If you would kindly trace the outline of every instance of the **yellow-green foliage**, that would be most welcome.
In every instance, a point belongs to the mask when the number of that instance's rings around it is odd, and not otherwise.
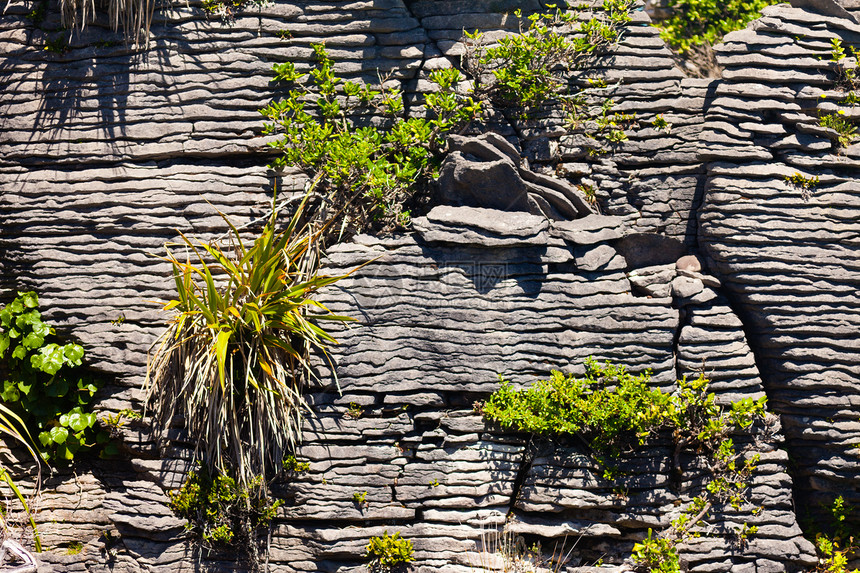
[[[181,261],[169,249],[167,259],[172,265],[178,297],[165,305],[165,309],[179,311],[164,334],[158,339],[149,370],[149,396],[155,403],[158,426],[166,430],[175,412],[181,414],[190,437],[196,441],[196,454],[211,476],[229,470],[241,487],[247,487],[252,478],[280,468],[284,455],[299,443],[303,407],[302,384],[308,365],[306,360],[311,347],[322,351],[335,340],[317,324],[323,320],[350,320],[345,317],[332,315],[313,297],[318,290],[340,279],[318,274],[318,232],[300,225],[304,201],[285,229],[277,232],[277,212],[274,201],[272,216],[252,244],[247,246],[238,230],[224,218],[232,230],[232,249],[224,250],[216,243],[194,242],[182,236],[186,253],[193,253],[197,261]]]
[[[623,128],[632,116],[590,109],[579,90],[569,93],[570,70],[580,69],[602,50],[617,42],[623,25],[629,21],[632,0],[606,0],[588,21],[576,23],[584,8],[528,16],[528,28],[501,40],[495,47],[484,48],[480,32],[466,34],[465,75],[456,69],[433,70],[427,78],[439,88],[418,103],[421,113],[405,117],[403,95],[398,88],[370,86],[344,80],[335,73],[335,65],[323,44],[311,44],[318,64],[307,74],[299,73],[292,62],[273,64],[274,80],[288,85],[287,95],[259,111],[268,119],[263,132],[281,136],[269,145],[283,152],[272,164],[272,168],[297,167],[320,182],[317,187],[333,212],[342,213],[342,223],[332,228],[347,233],[372,226],[390,228],[409,221],[412,196],[434,177],[448,148],[448,134],[463,132],[472,122],[482,122],[488,104],[508,105],[527,110],[550,102],[563,108],[572,124],[581,125],[600,113],[603,125],[596,128],[611,142],[623,141]],[[374,112],[387,118],[382,126],[357,125],[354,119]]]
[[[852,530],[847,521],[848,516],[854,508],[846,504],[842,496],[838,496],[830,507],[831,519],[831,535],[820,531],[815,536],[815,545],[819,555],[819,565],[814,569],[815,573],[858,573],[857,569],[848,569],[848,563],[857,559],[858,551],[856,531]]]
[[[238,485],[235,479],[225,475],[219,475],[212,479],[204,472],[191,472],[180,489],[169,493],[169,507],[178,516],[188,520],[187,528],[196,533],[209,545],[230,545],[237,541],[237,534],[248,533],[243,529],[245,521],[253,528],[266,527],[274,517],[281,501],[270,502],[264,490],[261,476],[253,479],[247,486]],[[248,539],[241,539],[246,544]]]
[[[680,573],[680,563],[675,541],[669,539],[651,535],[653,530],[649,529],[647,537],[633,546],[632,558],[638,565],[650,573]]]
[[[393,566],[410,562],[414,560],[414,549],[411,541],[401,538],[400,532],[396,532],[391,536],[386,530],[382,536],[372,537],[366,547],[366,556],[371,557],[371,568],[377,570],[386,571],[390,570]]]
[[[837,135],[837,142],[840,147],[845,147],[851,144],[857,136],[857,127],[851,121],[844,117],[845,113],[843,110],[839,110],[836,114],[826,114],[819,117],[819,124],[823,127],[831,129],[835,131]]]
[[[717,404],[715,394],[708,392],[708,381],[702,376],[693,381],[679,380],[677,392],[669,394],[649,387],[650,373],[632,376],[622,367],[608,363],[601,365],[587,358],[585,378],[554,372],[549,380],[539,381],[529,388],[517,389],[503,379],[501,387],[480,408],[487,419],[497,422],[503,427],[546,436],[580,435],[589,442],[601,464],[606,464],[602,454],[618,456],[625,446],[644,443],[657,430],[671,431],[676,447],[674,463],[676,472],[681,472],[679,457],[681,450],[691,450],[708,455],[710,476],[701,495],[696,497],[666,531],[655,537],[649,529],[648,537],[634,547],[633,560],[645,570],[660,573],[676,573],[681,570],[676,546],[690,536],[690,530],[704,519],[714,504],[727,504],[737,510],[745,500],[743,494],[760,458],[757,454],[747,457],[737,450],[730,435],[733,431],[746,430],[765,415],[766,398],[738,400],[727,410]],[[604,479],[615,480],[615,472],[608,465],[603,472]],[[745,536],[752,535],[753,529],[747,528],[740,531]]]
[[[658,23],[662,38],[681,53],[685,53],[693,46],[701,45],[706,42],[713,45],[719,42],[726,33],[743,28],[751,21],[759,17],[761,10],[767,6],[779,3],[783,0],[671,0],[668,7],[672,12],[672,16]]]
[[[630,375],[624,367],[587,359],[585,377],[580,379],[554,371],[549,380],[539,381],[529,388],[518,390],[503,378],[501,386],[482,407],[484,416],[506,428],[543,435],[584,434],[597,451],[616,450],[633,438],[641,444],[654,432],[663,428],[673,430],[677,439],[686,443],[696,443],[710,451],[719,451],[731,428],[745,428],[764,413],[765,397],[758,400],[746,399],[734,403],[728,413],[715,403],[715,394],[707,392],[708,382],[703,376],[694,381],[678,380],[678,392],[671,395],[649,387],[650,374],[646,372],[637,376]]]

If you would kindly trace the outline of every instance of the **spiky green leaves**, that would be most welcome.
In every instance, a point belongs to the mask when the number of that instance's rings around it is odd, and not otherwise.
[[[286,453],[300,441],[302,409],[306,407],[301,392],[303,381],[310,369],[308,357],[313,348],[324,353],[327,346],[336,342],[318,323],[322,320],[347,321],[347,317],[333,315],[313,297],[319,290],[341,278],[317,274],[319,230],[301,226],[304,200],[285,229],[278,232],[276,210],[250,246],[225,216],[231,231],[230,248],[226,249],[215,243],[198,243],[182,235],[182,244],[196,259],[179,260],[169,249],[167,259],[172,265],[177,298],[167,303],[164,308],[178,312],[168,329],[156,343],[148,375],[149,395],[156,407],[156,418],[166,430],[174,413],[180,414],[209,475],[233,475],[242,487],[278,465]]]

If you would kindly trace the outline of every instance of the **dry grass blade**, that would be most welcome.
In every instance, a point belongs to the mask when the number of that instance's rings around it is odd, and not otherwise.
[[[300,442],[304,402],[301,389],[310,372],[308,357],[314,348],[325,355],[327,346],[337,341],[316,324],[318,318],[343,321],[352,319],[333,315],[313,297],[317,291],[340,278],[318,275],[320,230],[301,224],[304,200],[284,231],[276,231],[277,209],[251,246],[246,244],[237,229],[225,218],[232,231],[230,248],[226,250],[216,244],[196,243],[182,236],[188,257],[182,262],[168,249],[166,260],[171,261],[178,297],[164,306],[179,313],[153,347],[147,377],[148,396],[153,404],[157,429],[166,430],[176,414],[182,417],[188,433],[196,441],[196,454],[211,474],[233,475],[240,486],[247,486],[257,476],[263,476]]]
[[[122,28],[126,40],[132,43],[134,47],[144,46],[148,44],[155,7],[155,0],[108,0],[107,5],[109,19],[115,32]],[[70,29],[84,29],[86,25],[95,20],[95,0],[60,0],[60,8],[63,27]]]

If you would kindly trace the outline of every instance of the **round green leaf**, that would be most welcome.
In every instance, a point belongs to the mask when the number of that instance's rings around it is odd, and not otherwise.
[[[34,291],[30,291],[25,293],[19,293],[19,297],[24,307],[31,308],[36,308],[38,305],[38,297]]]
[[[68,416],[68,425],[74,432],[79,432],[88,427],[87,422],[85,416],[77,413],[75,413]]]
[[[53,441],[57,444],[64,444],[68,438],[69,434],[68,430],[66,428],[59,426],[54,426],[50,431],[50,436]]]
[[[68,363],[76,366],[81,364],[81,360],[84,354],[84,350],[82,346],[75,344],[70,343],[64,347],[63,352]]]

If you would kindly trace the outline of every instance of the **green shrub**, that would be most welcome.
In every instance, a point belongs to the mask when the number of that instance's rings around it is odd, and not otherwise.
[[[501,38],[496,46],[485,48],[482,42],[482,34],[477,31],[466,34],[467,45],[472,46],[466,55],[466,68],[476,83],[474,89],[476,93],[498,103],[523,107],[527,109],[539,106],[550,100],[572,95],[567,92],[568,71],[586,68],[595,55],[617,42],[620,34],[619,28],[630,21],[631,0],[604,0],[602,7],[590,20],[575,24],[582,9],[564,10],[559,9],[548,13],[538,13],[528,16],[529,25],[527,29],[521,27],[518,34]],[[489,71],[493,77],[493,82],[482,83]],[[567,34],[562,28],[573,27],[575,34]],[[515,16],[522,18],[522,11],[516,11]]]
[[[597,450],[616,449],[632,436],[642,443],[654,429],[660,426],[666,417],[670,396],[647,386],[651,376],[646,373],[635,377],[628,374],[624,368],[607,363],[603,366],[588,358],[586,362],[586,376],[582,380],[553,370],[549,380],[539,381],[528,389],[516,390],[509,381],[500,378],[502,385],[482,407],[485,418],[498,422],[502,427],[547,436],[565,434],[574,435],[582,433],[587,436]]]
[[[783,0],[671,0],[668,8],[673,13],[670,17],[657,23],[661,31],[661,37],[673,48],[683,55],[693,46],[697,46],[707,43],[713,45],[721,41],[724,35],[730,32],[744,28],[751,21],[759,17],[762,9],[770,5],[779,3]]]
[[[630,20],[631,0],[607,0],[592,19],[578,24],[572,36],[569,32],[583,9],[530,15],[528,28],[500,41],[497,46],[484,47],[480,32],[467,34],[464,65],[468,78],[456,69],[433,70],[428,79],[438,87],[437,92],[426,94],[418,106],[419,111],[406,118],[402,92],[397,88],[373,87],[344,80],[335,74],[334,65],[323,44],[312,44],[317,64],[308,74],[299,73],[291,62],[273,64],[273,81],[290,85],[286,96],[259,111],[267,120],[263,132],[280,136],[268,145],[283,151],[271,168],[297,167],[314,180],[322,201],[319,211],[340,214],[340,222],[331,228],[340,235],[371,227],[385,231],[408,222],[415,196],[436,174],[448,147],[448,134],[463,132],[471,123],[483,121],[485,111],[489,105],[513,106],[524,112],[547,104],[562,107],[572,129],[587,128],[611,142],[623,141],[623,128],[633,116],[611,113],[611,107],[587,105],[584,90],[570,89],[570,71],[582,69],[593,57],[619,40],[620,28]],[[358,125],[355,118],[366,117],[372,111],[386,118],[382,126]]]
[[[680,563],[675,541],[670,539],[652,536],[652,530],[649,528],[647,537],[641,543],[636,543],[633,548],[632,557],[639,569],[652,573],[680,573]]]
[[[275,515],[282,502],[278,500],[272,503],[265,493],[262,477],[258,476],[250,481],[247,486],[240,486],[231,476],[219,475],[212,480],[205,471],[189,473],[185,482],[178,491],[169,492],[169,507],[178,516],[188,520],[187,529],[194,532],[210,547],[241,544],[244,549],[253,540],[249,539],[247,525],[253,530],[268,526]]]
[[[680,570],[676,546],[690,535],[691,528],[700,525],[715,504],[728,505],[738,510],[745,501],[744,495],[759,458],[758,454],[746,456],[749,446],[739,453],[730,434],[737,431],[750,431],[756,421],[764,418],[766,398],[737,400],[727,410],[717,404],[715,394],[708,392],[708,381],[702,376],[693,381],[678,380],[678,390],[670,395],[649,387],[649,372],[633,377],[622,367],[586,359],[584,379],[554,371],[549,380],[538,382],[528,388],[516,389],[503,378],[501,386],[484,404],[477,404],[485,418],[498,423],[503,427],[545,436],[579,435],[589,443],[595,460],[604,468],[603,478],[614,482],[617,471],[608,464],[605,455],[618,456],[626,446],[644,444],[650,435],[660,430],[671,432],[675,446],[673,460],[676,477],[682,477],[681,452],[689,451],[707,455],[709,477],[701,495],[694,497],[668,530],[655,537],[650,530],[646,539],[634,546],[633,559],[642,570],[663,573],[675,573]],[[741,533],[750,534],[752,529],[743,529]]]
[[[372,537],[366,547],[366,556],[371,558],[371,570],[388,571],[394,566],[414,561],[414,551],[412,541],[401,538],[399,531],[390,536],[386,530],[382,536]]]
[[[275,101],[260,111],[270,122],[264,128],[264,133],[281,133],[280,138],[269,145],[283,151],[283,156],[276,159],[271,167],[279,169],[288,165],[297,167],[318,181],[317,189],[325,198],[330,211],[339,212],[350,205],[349,213],[338,230],[367,228],[375,221],[391,226],[408,219],[409,213],[404,207],[417,183],[428,179],[436,173],[445,147],[444,135],[467,124],[482,113],[481,105],[470,97],[458,95],[456,89],[463,77],[456,69],[432,71],[429,79],[440,87],[440,91],[427,96],[423,105],[428,117],[401,118],[404,109],[402,95],[398,89],[375,89],[344,80],[334,74],[334,64],[322,44],[313,44],[318,65],[306,77],[297,73],[292,63],[276,64],[274,80],[293,84],[285,99]],[[374,109],[390,119],[386,128],[356,126],[352,119],[358,111]],[[308,112],[313,106],[318,109],[318,118]]]
[[[67,462],[73,460],[76,454],[107,442],[108,433],[98,431],[96,415],[89,411],[95,394],[101,383],[86,372],[82,366],[84,347],[74,343],[57,343],[54,329],[42,320],[38,307],[38,296],[33,292],[21,293],[0,311],[0,358],[6,359],[2,370],[6,376],[0,398],[25,424],[31,435],[36,436],[44,449],[40,453],[45,460]]]
[[[481,407],[484,416],[506,428],[547,436],[583,434],[597,451],[618,453],[620,447],[634,439],[641,445],[653,433],[661,429],[671,430],[681,448],[692,445],[723,457],[727,464],[731,444],[726,441],[732,429],[745,429],[764,414],[765,397],[755,400],[749,398],[733,403],[728,412],[715,403],[715,395],[708,392],[708,381],[702,375],[695,381],[679,380],[677,393],[668,394],[649,387],[650,373],[646,372],[637,376],[630,375],[624,367],[607,362],[602,365],[590,358],[585,361],[585,377],[581,379],[554,370],[549,380],[539,381],[529,388],[518,390],[501,377],[501,386]]]
[[[316,323],[325,320],[345,321],[349,318],[333,315],[313,297],[318,290],[340,279],[317,273],[319,230],[300,225],[304,200],[283,232],[276,230],[278,212],[273,199],[273,213],[253,244],[247,246],[236,228],[225,219],[232,231],[228,252],[215,243],[195,243],[183,236],[183,245],[198,261],[181,261],[168,249],[167,261],[171,262],[178,296],[163,308],[179,311],[164,334],[156,341],[148,370],[148,394],[155,406],[155,420],[159,428],[166,431],[174,414],[181,414],[197,455],[209,475],[230,474],[241,488],[247,488],[256,475],[264,477],[273,469],[280,471],[285,454],[299,442],[303,407],[302,384],[311,369],[307,360],[312,348],[324,353],[328,344],[337,342]]]

